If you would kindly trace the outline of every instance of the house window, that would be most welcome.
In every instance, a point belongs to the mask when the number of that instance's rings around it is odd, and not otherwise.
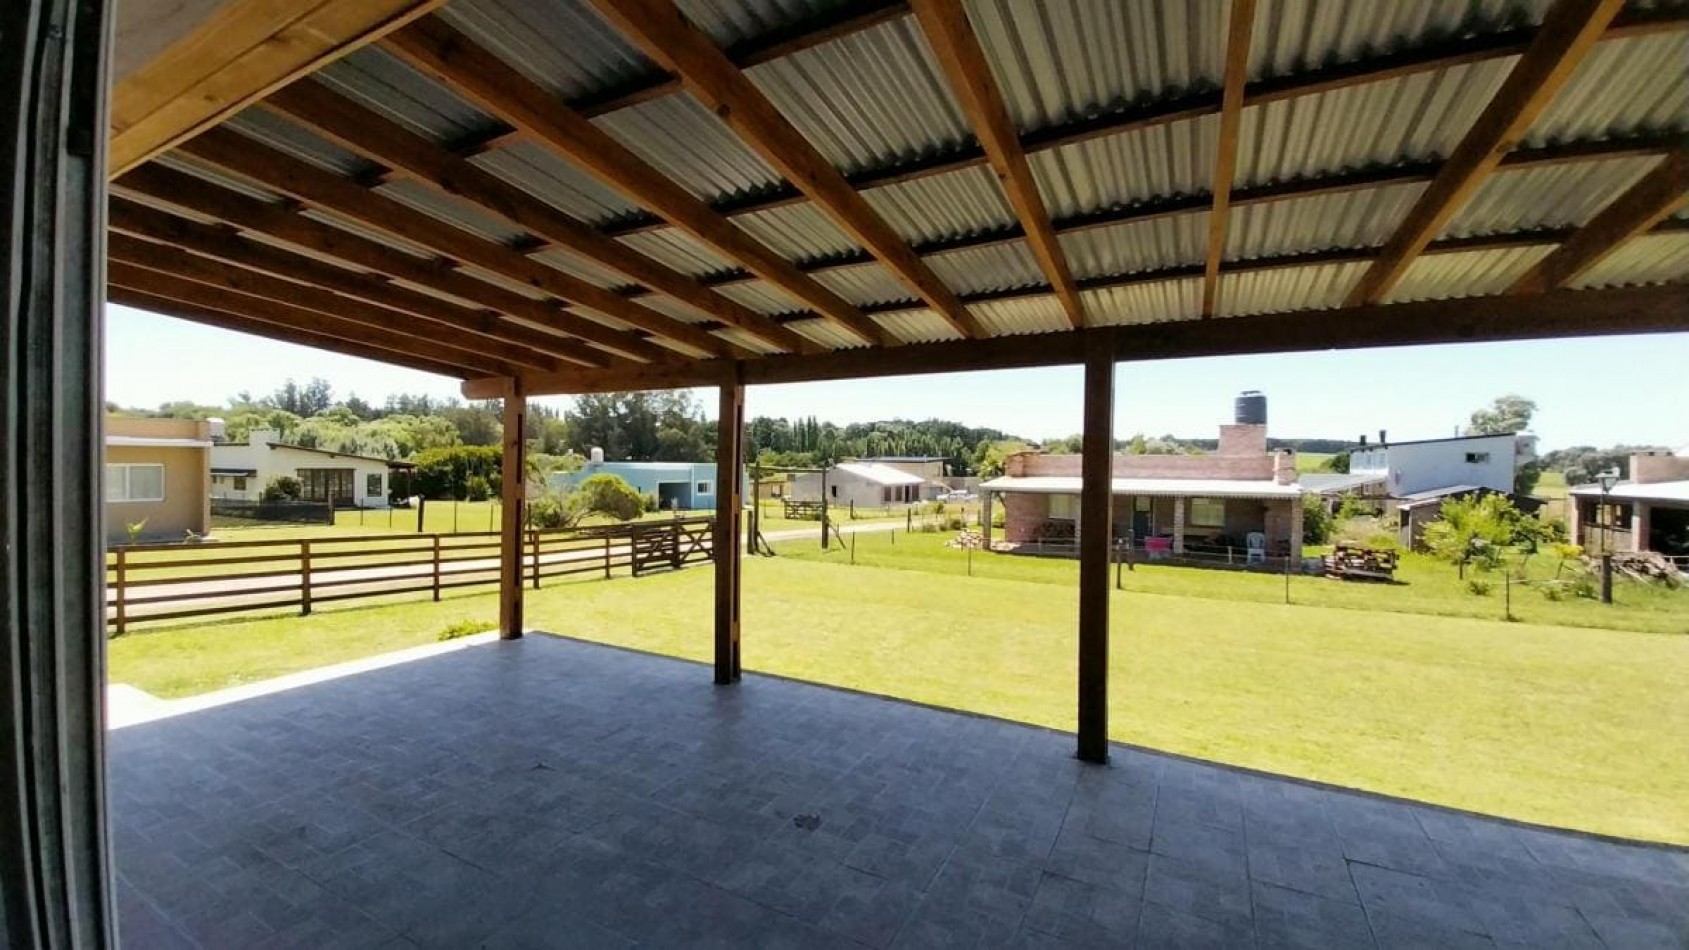
[[[380,497],[383,493],[383,476],[379,473],[372,473],[367,475],[366,480],[366,496],[375,497]]]
[[[1490,462],[1490,453],[1486,452],[1469,452],[1465,454],[1465,461],[1470,464],[1484,464]]]
[[[106,497],[107,502],[158,502],[164,500],[164,466],[160,464],[107,464],[106,469],[107,480]]]
[[[1080,500],[1078,495],[1054,494],[1049,497],[1049,518],[1056,520],[1076,520],[1079,512]]]
[[[712,484],[708,481],[698,481],[695,486],[695,493],[701,495],[707,495],[712,493]]]
[[[299,469],[296,473],[301,483],[303,500],[314,502],[329,502],[341,506],[351,506],[354,502],[353,492],[354,472],[349,468],[334,469]]]
[[[1225,503],[1222,499],[1204,498],[1191,498],[1189,502],[1189,524],[1194,527],[1211,528],[1223,528],[1225,524]]]
[[[247,477],[238,476],[233,478],[233,490],[243,492],[247,490]]]

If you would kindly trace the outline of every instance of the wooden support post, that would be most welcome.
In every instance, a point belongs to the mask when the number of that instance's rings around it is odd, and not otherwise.
[[[711,552],[715,562],[715,684],[722,685],[737,683],[741,677],[740,549],[737,541],[742,501],[741,479],[744,417],[744,387],[738,367],[735,363],[720,386],[717,452],[717,506]]]
[[[301,600],[301,616],[308,615],[312,612],[312,591],[310,542],[302,540],[300,544],[300,578]]]
[[[1088,340],[1085,354],[1082,474],[1080,513],[1085,529],[1080,541],[1078,667],[1078,757],[1086,762],[1103,763],[1108,760],[1109,562],[1111,540],[1114,373],[1114,353],[1101,336]]]
[[[115,599],[115,633],[120,636],[126,632],[126,592],[127,554],[125,549],[121,546],[116,549],[115,577],[114,581]]]
[[[523,534],[525,523],[525,468],[524,447],[525,397],[516,379],[507,379],[503,400],[502,509],[500,583],[500,638],[506,640],[519,639],[523,632]]]

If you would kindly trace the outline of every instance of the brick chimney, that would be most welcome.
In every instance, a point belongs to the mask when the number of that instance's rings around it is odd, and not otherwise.
[[[1222,456],[1259,456],[1267,453],[1267,431],[1265,425],[1249,424],[1230,424],[1220,426],[1218,445],[1216,454]]]
[[[1274,480],[1277,484],[1284,485],[1294,484],[1297,480],[1296,461],[1294,450],[1284,449],[1274,453]]]

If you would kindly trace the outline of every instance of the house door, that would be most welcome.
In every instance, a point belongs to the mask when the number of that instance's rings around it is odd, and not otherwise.
[[[1152,536],[1153,523],[1151,507],[1152,499],[1145,497],[1135,497],[1132,518],[1132,533],[1134,544],[1141,544],[1143,539]]]
[[[302,486],[302,500],[316,502],[329,502],[338,507],[351,507],[355,505],[353,471],[349,468],[330,469],[299,469],[297,473]]]

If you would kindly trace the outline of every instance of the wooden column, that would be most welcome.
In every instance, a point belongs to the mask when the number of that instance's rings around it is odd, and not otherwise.
[[[1114,354],[1105,336],[1095,334],[1087,343],[1085,355],[1082,478],[1080,517],[1085,529],[1080,536],[1078,666],[1078,757],[1084,761],[1100,763],[1108,761],[1109,561],[1111,535],[1114,374]]]
[[[524,431],[526,398],[517,380],[507,379],[503,399],[502,516],[500,555],[500,638],[507,640],[519,639],[523,633],[523,577],[525,513],[525,446]]]
[[[740,637],[741,631],[741,558],[738,537],[743,499],[741,482],[744,415],[744,388],[736,363],[720,386],[717,452],[717,506],[712,549],[716,572],[715,601],[715,684],[722,685],[737,683],[741,677]]]
[[[1173,499],[1172,552],[1176,556],[1185,554],[1185,531],[1187,512],[1188,498],[1176,495]]]

